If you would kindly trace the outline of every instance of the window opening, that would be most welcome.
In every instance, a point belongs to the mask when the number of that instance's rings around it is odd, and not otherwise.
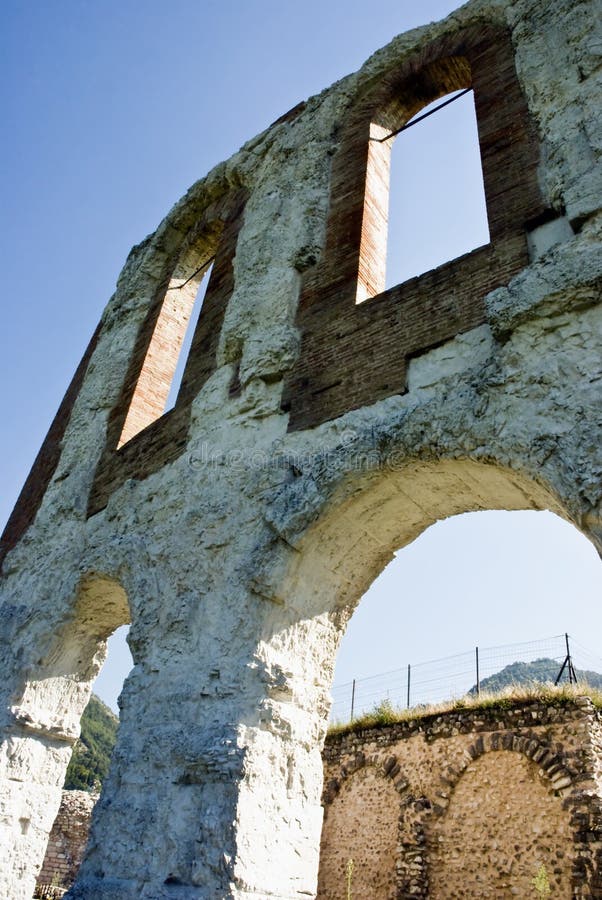
[[[214,249],[203,248],[200,258],[205,257],[205,263],[198,267],[199,254],[188,254],[182,263],[178,263],[165,294],[136,384],[118,444],[118,449],[159,418],[175,405],[191,344],[209,282],[215,254]]]
[[[423,273],[489,242],[489,231],[473,91],[469,91],[449,105],[394,138],[391,166],[386,274],[387,288]],[[415,120],[440,104],[440,100],[422,109]]]
[[[163,412],[167,412],[175,406],[177,399],[195,331],[199,319],[213,267],[213,262],[201,277],[201,281],[197,292],[181,346],[175,370]]]
[[[355,302],[360,303],[391,287],[439,266],[489,242],[489,230],[473,90],[463,89],[439,98],[418,111],[399,128],[372,123],[370,129],[357,296]]]

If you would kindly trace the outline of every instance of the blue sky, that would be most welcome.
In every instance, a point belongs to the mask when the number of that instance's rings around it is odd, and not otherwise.
[[[1,148],[2,222],[1,259],[5,286],[0,361],[3,382],[0,517],[4,523],[131,247],[151,231],[188,186],[293,105],[360,66],[369,55],[400,32],[443,16],[458,5],[454,0],[374,0],[369,4],[347,0],[306,0],[302,5],[273,0],[171,0],[53,0],[53,4],[5,0],[0,13],[0,84],[5,138]],[[501,514],[474,522],[474,517],[437,526],[400,554],[395,565],[379,582],[353,619],[339,662],[338,680],[395,667],[411,656],[415,661],[467,649],[475,643],[517,641],[571,630],[595,650],[599,632],[600,563],[589,544],[575,530],[545,514],[508,518]],[[417,127],[426,143],[411,151],[410,132],[396,140],[395,167],[411,175],[392,194],[396,245],[411,269],[419,269],[462,251],[448,242],[462,234],[472,247],[484,240],[478,179],[464,182],[445,166],[464,155],[461,168],[475,169],[470,143],[454,145],[455,136],[471,127],[469,97]],[[399,214],[406,206],[423,210],[425,223],[433,222],[432,203],[452,183],[461,193],[450,201],[455,223],[436,234]],[[436,634],[425,619],[426,604],[440,623]],[[383,630],[383,615],[397,625]],[[397,578],[404,581],[404,599],[400,598]],[[501,574],[515,578],[505,588]]]

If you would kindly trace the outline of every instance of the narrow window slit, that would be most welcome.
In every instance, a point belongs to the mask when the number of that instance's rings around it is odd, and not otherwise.
[[[201,277],[201,281],[192,308],[180,350],[175,370],[165,405],[164,413],[175,407],[193,338],[202,309],[213,266],[212,262]]]
[[[176,405],[189,352],[209,282],[215,256],[215,246],[208,250],[204,245],[202,252],[190,253],[176,267],[168,285],[139,373],[118,444],[118,449]],[[207,261],[199,266],[199,257]]]

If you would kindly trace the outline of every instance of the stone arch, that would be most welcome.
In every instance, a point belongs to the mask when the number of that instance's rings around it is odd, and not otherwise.
[[[319,459],[290,483],[268,512],[270,524],[284,542],[278,546],[283,565],[278,572],[280,583],[261,585],[261,592],[278,600],[294,596],[297,608],[334,617],[337,630],[343,629],[359,600],[396,551],[411,542],[436,521],[465,512],[483,510],[549,510],[579,526],[568,499],[564,501],[551,486],[529,476],[527,471],[469,457],[429,459],[408,456],[403,447],[384,438],[380,447],[374,447],[380,438],[372,433],[372,443],[364,442],[364,436],[350,429],[342,435],[349,443],[328,454],[326,466]],[[446,429],[443,420],[432,427]],[[593,541],[595,536],[582,529]]]
[[[380,754],[374,753],[367,755],[361,751],[359,751],[341,767],[338,777],[334,777],[325,785],[322,798],[326,814],[329,806],[337,795],[346,781],[359,770],[367,766],[372,766],[381,777],[392,780],[396,791],[401,796],[405,794],[409,787],[409,783],[401,773],[401,767],[396,755],[390,755],[383,761]]]
[[[486,753],[494,751],[512,751],[520,753],[538,765],[551,790],[565,796],[573,785],[573,780],[576,774],[572,769],[567,758],[563,752],[553,748],[533,735],[526,735],[507,730],[484,734],[471,743],[465,753],[457,762],[455,766],[448,769],[445,774],[445,779],[451,789],[455,787],[470,764]],[[438,813],[443,814],[444,809],[439,809]]]
[[[483,735],[470,745],[464,755],[445,771],[441,779],[448,787],[433,805],[424,822],[428,862],[423,889],[441,898],[480,897],[511,898],[519,889],[525,896],[541,863],[545,864],[554,895],[559,897],[580,896],[575,870],[579,841],[571,801],[581,804],[577,775],[563,753],[534,737],[503,731]],[[479,760],[489,761],[479,767]],[[507,827],[513,829],[508,837]]]
[[[271,616],[274,639],[262,645],[262,657],[286,671],[293,691],[302,681],[304,708],[317,710],[322,723],[317,742],[324,737],[329,706],[329,690],[340,640],[358,602],[397,549],[409,543],[436,520],[464,512],[482,509],[549,509],[575,524],[575,499],[568,491],[565,497],[541,480],[529,477],[527,469],[471,458],[411,458],[391,428],[387,437],[373,430],[369,436],[341,424],[335,449],[325,448],[322,458],[305,462],[305,470],[299,470],[267,512],[268,521],[280,540],[271,542],[271,552],[279,554],[280,568],[273,562],[269,573],[280,577],[274,582],[263,580],[265,569],[258,568],[254,573],[256,591],[273,600]],[[403,875],[408,883],[426,877],[419,847],[425,820],[437,799],[405,796],[408,827],[413,830],[416,866]],[[276,697],[269,703],[273,720],[288,714]],[[445,412],[442,421],[423,422],[424,436],[445,427]],[[297,616],[300,621],[290,625],[290,616]],[[287,650],[296,646],[295,660]],[[404,425],[412,431],[408,416]],[[263,547],[263,561],[269,555]],[[399,596],[403,602],[403,584]]]
[[[120,626],[130,621],[130,609],[127,594],[118,580],[97,572],[89,571],[79,579],[72,602],[54,623],[47,623],[44,635],[40,635],[29,664],[23,671],[19,689],[13,693],[10,709],[11,722],[4,747],[8,791],[14,791],[14,798],[8,796],[3,802],[11,813],[5,822],[9,851],[16,876],[31,880],[31,892],[34,887],[30,859],[42,860],[47,839],[59,807],[65,773],[75,741],[79,735],[79,721],[90,696],[92,684],[106,657],[108,637]]]
[[[39,654],[37,663],[28,671],[22,694],[12,707],[16,721],[30,728],[67,737],[78,734],[79,719],[89,697],[91,684],[100,670],[106,655],[106,640],[116,629],[130,621],[130,611],[127,594],[118,582],[104,575],[90,573],[80,579],[72,612],[52,635],[48,635],[45,648]]]
[[[437,848],[442,824],[445,820],[454,792],[471,766],[481,758],[492,753],[518,754],[531,768],[531,776],[540,780],[550,800],[557,800],[556,811],[564,821],[566,842],[573,850],[571,863],[564,865],[564,888],[570,883],[571,897],[589,896],[592,873],[597,873],[600,867],[599,852],[590,839],[602,822],[602,811],[598,797],[583,790],[583,780],[567,753],[557,746],[553,746],[531,733],[526,734],[506,730],[483,733],[451,760],[439,774],[440,791],[433,798],[416,797],[407,791],[402,798],[402,816],[406,815],[406,833],[413,835],[405,845],[398,865],[400,896],[429,896],[432,889],[432,850]],[[487,896],[490,885],[480,885],[476,894],[467,894],[468,888],[465,879],[458,893],[448,897]],[[512,785],[498,774],[496,779],[507,794],[512,789]],[[579,703],[588,709],[592,709],[590,698],[580,698]],[[519,808],[528,804],[529,798],[521,795]],[[439,884],[436,896],[447,897]],[[492,897],[502,896],[493,885]],[[536,875],[536,867],[529,877]],[[485,789],[481,794],[486,799]]]
[[[398,861],[400,857],[400,841],[401,799],[409,787],[396,756],[390,755],[383,760],[381,755],[358,753],[343,765],[338,776],[330,780],[323,793],[324,818],[318,879],[318,900],[343,900],[346,896],[347,864],[353,859],[352,886],[354,895],[393,900],[398,896]]]

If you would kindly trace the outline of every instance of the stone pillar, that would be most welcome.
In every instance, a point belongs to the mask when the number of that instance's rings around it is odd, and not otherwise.
[[[34,889],[36,876],[43,860],[49,833],[59,808],[66,771],[79,730],[81,716],[89,699],[92,683],[105,660],[107,635],[129,618],[127,599],[123,590],[112,580],[99,578],[85,579],[77,586],[77,573],[72,571],[62,579],[57,568],[46,579],[47,598],[39,585],[37,596],[43,615],[24,604],[5,605],[0,625],[14,656],[6,660],[5,679],[3,686],[5,717],[0,748],[0,841],[0,895],[16,900],[29,900]]]
[[[0,895],[15,900],[30,900],[34,890],[37,871],[44,855],[49,834],[60,805],[62,785],[74,738],[50,732],[39,723],[16,722],[3,741],[1,751],[0,832]]]
[[[175,620],[158,629],[149,641],[139,633],[134,639],[139,661],[127,680],[121,699],[121,724],[111,769],[94,813],[89,846],[69,899],[99,897],[123,900],[177,896],[195,898],[306,897],[315,895],[322,814],[320,803],[322,780],[321,750],[328,711],[327,684],[332,670],[324,661],[332,650],[334,634],[328,620],[294,626],[295,611],[246,592],[240,583],[236,594],[204,596],[201,609],[193,591],[180,590],[164,597],[164,609],[179,610],[178,616],[198,618],[194,634]]]

